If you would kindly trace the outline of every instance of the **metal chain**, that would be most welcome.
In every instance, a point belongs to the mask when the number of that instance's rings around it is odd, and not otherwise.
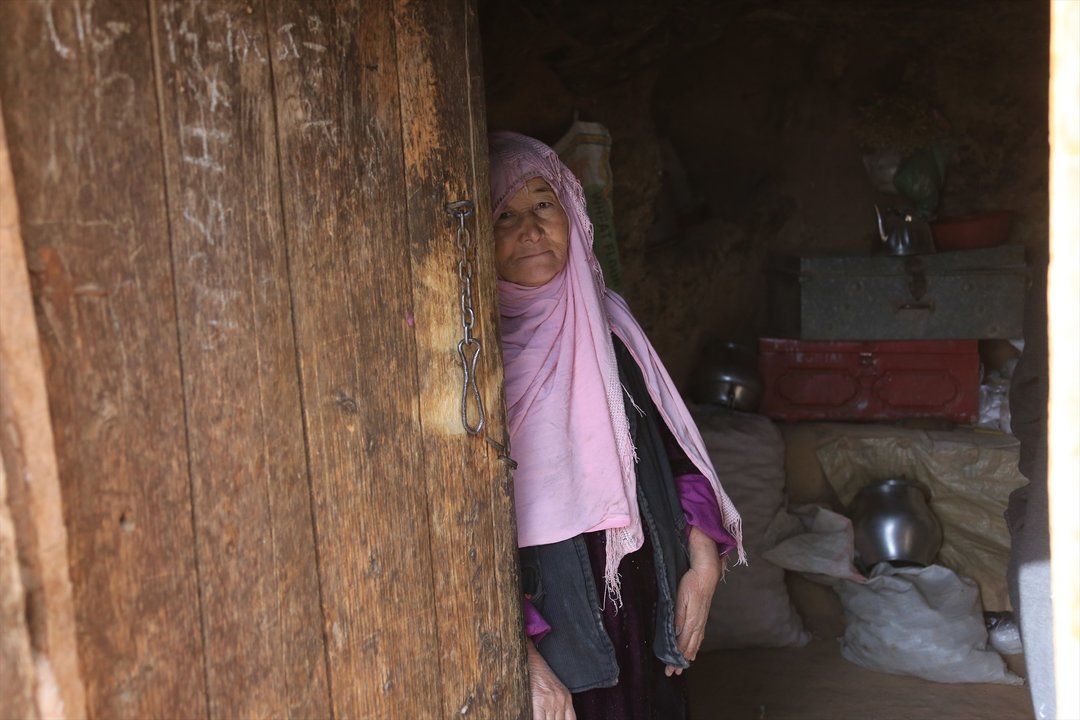
[[[473,270],[471,257],[472,251],[472,236],[464,220],[475,213],[475,206],[471,201],[463,200],[447,204],[445,211],[457,220],[456,235],[456,245],[459,252],[457,271],[459,282],[459,307],[463,337],[456,346],[463,367],[463,382],[461,404],[461,419],[464,428],[469,435],[479,435],[484,428],[486,416],[476,377],[476,366],[482,347],[480,340],[473,335],[476,317],[473,305],[472,288]],[[500,443],[485,434],[485,441],[495,449],[499,459],[514,470],[518,464],[510,456],[510,442],[507,434],[504,443]],[[474,406],[475,423],[470,422],[470,404]]]
[[[459,306],[463,336],[456,346],[463,369],[463,383],[461,405],[461,419],[464,428],[469,435],[477,435],[482,431],[486,419],[482,400],[476,379],[476,366],[482,347],[480,340],[473,336],[475,321],[472,293],[472,278],[473,270],[470,256],[472,251],[472,236],[464,220],[474,214],[475,206],[470,200],[463,200],[447,204],[446,211],[457,220],[456,243],[459,254],[457,269],[459,284]],[[470,414],[476,417],[475,423],[470,421]],[[470,404],[476,409],[470,413]]]

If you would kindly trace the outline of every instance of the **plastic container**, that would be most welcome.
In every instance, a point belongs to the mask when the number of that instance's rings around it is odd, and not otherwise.
[[[935,245],[939,251],[958,251],[994,247],[1002,244],[1008,239],[1013,217],[1012,211],[1001,210],[981,212],[939,220],[931,224]]]

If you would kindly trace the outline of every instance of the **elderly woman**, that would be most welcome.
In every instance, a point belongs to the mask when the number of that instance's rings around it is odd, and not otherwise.
[[[699,650],[713,593],[731,550],[744,561],[739,516],[718,481],[695,425],[655,352],[621,297],[606,288],[592,248],[593,235],[580,183],[547,145],[515,133],[494,133],[490,138],[494,231],[510,434],[517,466],[514,482],[534,718],[685,718],[687,705],[681,674]]]

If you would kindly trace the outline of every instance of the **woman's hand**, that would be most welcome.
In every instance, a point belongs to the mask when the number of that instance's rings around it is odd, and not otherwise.
[[[527,660],[533,711],[533,720],[576,720],[570,692],[554,673],[536,648],[532,640],[527,640]]]
[[[675,625],[678,650],[690,661],[694,661],[704,637],[704,630],[716,585],[722,574],[722,561],[715,542],[696,527],[691,527],[689,538],[690,568],[678,584],[675,611]],[[669,665],[665,669],[666,675],[681,674],[684,669]]]

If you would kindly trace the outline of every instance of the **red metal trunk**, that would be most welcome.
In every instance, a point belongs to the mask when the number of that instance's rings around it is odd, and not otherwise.
[[[977,418],[979,394],[979,360],[977,340],[887,341],[811,341],[784,339],[760,339],[759,362],[765,392],[759,413],[779,420],[846,420],[855,421],[894,420],[906,418],[940,418],[971,424]]]

